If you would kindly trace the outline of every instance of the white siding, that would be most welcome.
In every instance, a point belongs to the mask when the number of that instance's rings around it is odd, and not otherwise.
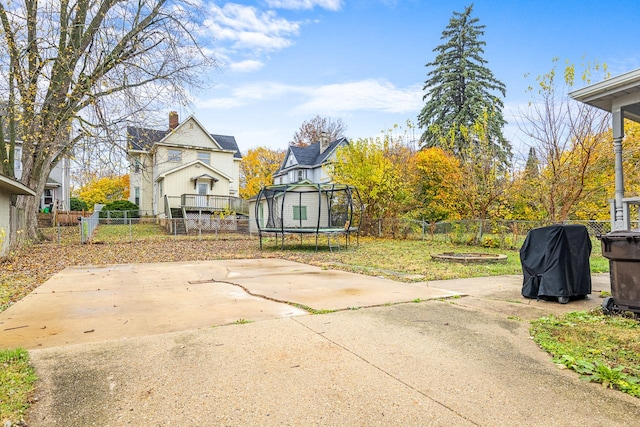
[[[193,118],[190,118],[170,134],[166,139],[167,142],[172,144],[186,146],[208,148],[213,148],[220,149],[213,142],[211,138],[197,123]]]
[[[318,192],[312,188],[308,188],[312,192],[306,193],[287,192],[284,200],[283,223],[285,228],[316,228],[318,225],[318,217],[320,217],[319,227],[326,227],[328,223],[328,210],[326,196],[319,197]],[[306,218],[302,218],[294,219],[295,215],[295,211],[298,206],[306,207]],[[304,191],[308,187],[298,187],[296,191]]]
[[[208,191],[208,195],[233,196],[238,196],[239,191],[240,159],[236,159],[233,152],[223,151],[215,141],[199,124],[194,118],[189,118],[152,149],[150,155],[141,155],[140,160],[144,162],[144,166],[139,174],[131,173],[131,191],[130,200],[134,200],[135,196],[134,187],[140,187],[140,208],[144,210],[153,210],[156,215],[164,211],[164,195],[174,198],[186,194],[196,194],[197,190],[191,178],[204,174],[208,174],[218,179],[213,188]],[[209,166],[216,171],[205,167],[198,163],[187,167],[183,166],[199,160],[199,153],[210,154]],[[180,150],[180,162],[170,161],[170,150]]]
[[[172,196],[179,196],[183,194],[197,194],[197,188],[194,188],[194,182],[191,178],[204,174],[208,174],[219,180],[213,184],[213,190],[208,188],[207,195],[221,195],[225,196],[229,195],[229,183],[227,179],[221,175],[214,172],[195,163],[194,165],[182,169],[173,173],[167,174],[164,179],[163,188],[163,193]],[[204,180],[201,182],[210,182]]]
[[[140,190],[140,199],[139,208],[146,213],[153,211],[153,195],[152,174],[151,157],[146,154],[134,154],[131,159],[133,163],[135,160],[141,164],[137,171],[134,167],[131,168],[130,175],[130,195],[129,200],[135,204],[135,193],[134,189],[139,186]]]

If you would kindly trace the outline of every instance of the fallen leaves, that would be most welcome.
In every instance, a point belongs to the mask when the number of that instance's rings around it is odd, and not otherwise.
[[[126,241],[104,242],[104,244],[80,244],[77,227],[63,227],[59,229],[49,229],[50,240],[23,248],[9,258],[0,261],[0,312],[25,296],[58,272],[71,266],[120,264],[238,259],[279,258],[319,266],[377,276],[381,275],[403,281],[413,281],[408,275],[422,276],[425,280],[500,274],[518,274],[520,270],[515,251],[508,263],[491,267],[497,270],[485,271],[485,266],[454,266],[431,261],[429,253],[453,249],[450,244],[420,241],[359,238],[359,244],[352,240],[348,250],[330,251],[325,240],[320,240],[317,252],[315,236],[286,236],[284,249],[271,238],[265,240],[261,251],[259,239],[255,236],[232,234],[175,237],[162,234],[135,237],[133,242]]]

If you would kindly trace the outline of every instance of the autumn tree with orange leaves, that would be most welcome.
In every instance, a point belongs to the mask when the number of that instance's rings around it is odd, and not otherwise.
[[[284,158],[285,154],[285,150],[276,150],[265,147],[260,147],[248,150],[244,155],[240,164],[240,190],[239,188],[240,197],[247,199],[257,195],[262,187],[273,183],[272,175],[277,171]]]

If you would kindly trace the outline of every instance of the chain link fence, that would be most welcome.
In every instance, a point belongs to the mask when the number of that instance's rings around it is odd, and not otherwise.
[[[248,219],[234,216],[204,215],[196,215],[187,215],[187,218],[170,219],[153,217],[127,218],[101,217],[95,216],[90,218],[82,219],[80,226],[81,234],[81,243],[110,243],[131,242],[145,240],[183,239],[201,239],[216,238],[219,234],[249,237],[249,228]]]
[[[521,246],[529,230],[554,224],[552,221],[525,221],[492,219],[488,220],[465,220],[430,223],[425,221],[395,218],[387,218],[372,220],[364,220],[361,227],[361,235],[399,239],[413,239],[430,240],[487,247],[514,249]],[[611,231],[611,225],[609,221],[583,221],[573,220],[560,222],[564,224],[581,224],[586,226],[591,238]]]
[[[216,213],[190,213],[184,218],[160,218],[152,216],[107,213],[103,213],[80,221],[80,243],[105,243],[132,242],[141,240],[184,239],[210,239],[223,235],[227,238],[246,238],[257,237],[257,233],[251,236],[248,217]],[[362,222],[360,235],[383,238],[420,240],[498,248],[511,249],[520,248],[530,229],[554,224],[550,221],[522,221],[491,219],[482,221],[476,220],[466,220],[431,223],[425,221],[397,218],[383,218],[385,219],[366,220]],[[611,228],[609,221],[564,221],[563,224],[581,224],[586,226],[592,238],[609,232]],[[60,243],[62,233],[59,225],[57,230],[52,233]]]

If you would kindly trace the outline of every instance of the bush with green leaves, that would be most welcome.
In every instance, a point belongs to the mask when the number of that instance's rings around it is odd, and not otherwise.
[[[127,200],[118,200],[107,204],[103,207],[99,214],[100,218],[139,218],[139,206]]]
[[[81,199],[72,197],[71,199],[70,197],[70,210],[73,211],[86,211],[89,209],[87,203]]]

